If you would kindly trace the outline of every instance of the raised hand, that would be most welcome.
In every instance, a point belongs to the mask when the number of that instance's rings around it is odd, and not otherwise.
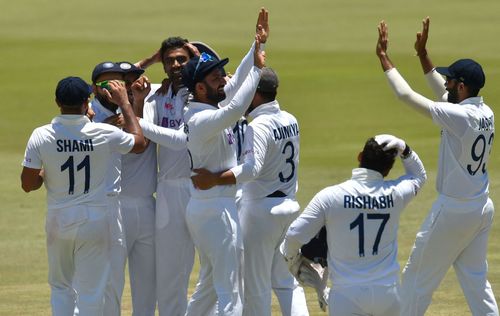
[[[414,46],[417,56],[423,56],[427,55],[426,45],[428,37],[430,21],[430,17],[426,17],[422,22],[422,30],[421,32],[417,32],[416,36],[416,40]]]
[[[129,104],[130,105],[126,88],[124,82],[119,80],[112,80],[108,82],[108,88],[104,89],[103,90],[104,93],[109,100],[111,102],[121,107],[122,107],[127,104]]]
[[[132,93],[134,97],[135,102],[143,102],[144,100],[150,92],[151,90],[151,85],[149,79],[145,76],[141,76],[141,77],[132,83],[131,88]]]
[[[384,56],[387,54],[388,44],[388,29],[387,25],[385,21],[381,21],[378,26],[378,31],[379,35],[378,40],[376,47],[376,52],[377,56]]]
[[[184,47],[189,51],[190,51],[193,56],[196,57],[200,56],[200,53],[197,47],[191,43],[187,42],[189,43],[184,44]]]
[[[383,134],[375,136],[375,141],[381,146],[383,146],[383,150],[385,151],[393,149],[397,150],[398,155],[401,155],[406,147],[406,145],[405,141],[392,135],[386,134]]]
[[[267,39],[269,36],[269,31],[270,33],[269,26],[269,11],[262,7],[259,13],[256,25],[256,34],[260,36],[260,43],[266,43]]]
[[[265,65],[266,54],[265,51],[262,51],[260,50],[261,40],[260,36],[257,34],[255,36],[255,41],[254,60],[254,65],[259,68],[262,69]]]

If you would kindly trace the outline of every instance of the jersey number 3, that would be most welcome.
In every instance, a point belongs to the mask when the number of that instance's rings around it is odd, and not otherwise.
[[[290,164],[291,166],[291,172],[289,176],[285,177],[282,171],[279,174],[280,183],[281,182],[285,183],[290,181],[293,177],[295,172],[295,166],[294,161],[295,149],[293,143],[290,141],[288,141],[283,148],[282,153],[282,154],[286,154],[287,152],[287,148],[290,148],[290,153],[289,157],[285,160],[286,164]]]
[[[390,217],[390,214],[385,214],[371,213],[367,215],[367,220],[381,220],[380,224],[373,246],[372,251],[372,255],[378,255],[378,249],[381,238],[386,225]],[[350,224],[350,230],[352,230],[358,226],[358,233],[359,239],[358,243],[359,247],[359,257],[365,257],[364,240],[364,213],[360,213],[358,217]]]
[[[61,173],[68,169],[69,177],[69,187],[68,194],[73,196],[74,192],[75,180],[74,156],[69,156],[68,160],[61,166]],[[84,159],[77,166],[77,172],[84,168],[84,173],[85,177],[84,182],[84,194],[88,193],[90,185],[90,160],[89,155],[86,155]]]

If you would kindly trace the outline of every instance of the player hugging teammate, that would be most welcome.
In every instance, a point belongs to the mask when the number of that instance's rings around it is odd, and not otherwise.
[[[54,93],[61,113],[51,123],[34,130],[27,144],[21,179],[25,192],[47,187],[47,246],[53,315],[120,315],[125,263],[128,259],[134,315],[154,316],[156,308],[161,316],[235,315],[270,316],[272,293],[276,295],[283,316],[309,315],[302,285],[315,288],[320,308],[332,315],[424,315],[435,291],[451,264],[455,270],[473,315],[498,315],[498,307],[487,277],[486,248],[494,210],[489,195],[488,162],[494,135],[494,114],[478,94],[486,79],[480,64],[470,59],[461,59],[446,67],[433,67],[426,48],[430,19],[425,19],[415,45],[425,76],[440,101],[433,101],[413,91],[388,58],[388,35],[386,22],[380,22],[376,53],[392,90],[402,101],[429,118],[442,129],[437,180],[438,197],[418,233],[400,284],[397,235],[401,213],[426,182],[426,171],[416,152],[397,136],[382,134],[368,138],[357,156],[359,162],[350,179],[319,191],[301,213],[297,195],[301,128],[295,116],[283,110],[278,98],[279,77],[266,63],[264,48],[270,32],[267,9],[260,9],[252,45],[231,77],[223,69],[228,62],[205,44],[174,36],[165,40],[156,54],[135,64],[124,62],[102,62],[93,69],[91,86],[77,76],[60,80]],[[167,77],[161,84],[152,85],[143,74],[147,66],[161,62]],[[200,259],[200,277],[189,303],[187,297],[195,247]],[[398,159],[406,172],[394,180],[386,179]]]

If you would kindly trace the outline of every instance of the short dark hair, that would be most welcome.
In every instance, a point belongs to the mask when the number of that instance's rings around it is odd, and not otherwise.
[[[259,90],[255,91],[260,94],[265,102],[267,103],[275,100],[276,98],[277,92],[276,90],[271,92],[267,91],[257,91]]]
[[[173,49],[183,48],[186,43],[187,45],[188,41],[189,40],[176,36],[174,37],[170,37],[164,40],[161,45],[160,50],[160,56],[163,60],[163,56],[166,51]],[[188,50],[190,57],[194,57],[191,55],[191,51]]]
[[[469,97],[474,97],[478,96],[479,92],[481,88],[474,87],[472,86],[468,86],[469,93]]]
[[[385,176],[390,170],[394,164],[397,153],[397,149],[392,149],[384,151],[382,146],[377,143],[373,137],[367,140],[363,149],[362,155],[360,163],[360,167],[363,168],[374,170],[380,173]]]

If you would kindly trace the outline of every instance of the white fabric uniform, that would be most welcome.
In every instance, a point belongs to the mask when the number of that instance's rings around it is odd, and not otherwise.
[[[139,120],[145,136],[159,145],[158,161],[160,170],[158,176],[156,222],[156,239],[157,285],[158,307],[160,315],[184,315],[187,304],[187,292],[189,284],[189,278],[194,262],[194,245],[185,222],[185,210],[189,199],[190,167],[190,160],[187,150],[187,140],[184,130],[184,114],[189,95],[187,89],[181,88],[176,95],[173,94],[172,85],[166,95],[155,94],[148,98],[144,108],[144,120]],[[222,107],[229,102],[241,85],[253,64],[253,51],[253,45],[224,89],[227,99],[221,103]]]
[[[143,316],[154,316],[156,305],[155,241],[154,237],[155,219],[155,199],[153,195],[156,191],[157,165],[156,148],[155,144],[150,143],[144,152],[140,154],[132,153],[122,156],[122,167],[121,192],[119,196],[128,257],[128,262],[133,315]]]
[[[26,168],[45,169],[44,184],[47,190],[48,215],[46,224],[47,238],[47,248],[49,263],[49,283],[51,287],[51,302],[54,315],[71,315],[77,306],[80,315],[104,315],[104,291],[109,275],[109,215],[115,213],[118,206],[114,189],[111,184],[113,175],[112,170],[118,155],[128,153],[134,145],[134,137],[110,125],[91,123],[86,116],[79,115],[60,115],[53,120],[51,124],[35,129],[28,143],[23,164]]]
[[[312,200],[301,215],[292,223],[287,233],[283,247],[284,254],[288,257],[298,253],[300,246],[310,241],[322,227],[326,226],[327,233],[329,277],[333,285],[329,297],[329,315],[399,315],[400,307],[398,292],[399,280],[399,265],[397,259],[397,237],[400,215],[404,208],[416,194],[425,181],[426,177],[424,168],[416,153],[412,153],[408,158],[402,160],[406,174],[396,180],[385,181],[380,173],[373,170],[362,168],[353,169],[351,180],[323,189]]]
[[[114,230],[111,265],[111,279],[106,292],[107,301],[105,307],[106,315],[120,315],[121,298],[125,282],[124,273],[125,264],[128,256],[129,262],[129,271],[132,299],[133,315],[154,315],[156,304],[155,252],[154,239],[155,201],[153,194],[156,189],[156,146],[150,144],[142,154],[130,153],[121,157],[121,164],[115,168],[115,190],[120,192],[119,196],[120,206],[119,212],[113,222],[115,228]],[[91,106],[95,113],[94,121],[102,122],[114,113],[102,106],[97,99],[93,99]]]
[[[418,233],[411,255],[403,271],[402,284],[402,315],[423,315],[431,302],[433,291],[437,288],[451,265],[453,266],[473,315],[499,315],[498,309],[493,292],[487,278],[487,263],[486,258],[488,237],[494,212],[493,204],[489,198],[489,184],[487,168],[494,132],[494,114],[480,97],[469,98],[458,104],[443,102],[434,102],[414,92],[394,68],[385,73],[392,88],[407,103],[428,108],[435,124],[441,128],[441,141],[439,153],[439,166],[436,186],[439,195]],[[447,97],[443,77],[434,70],[425,76],[436,95],[444,101]]]
[[[123,225],[123,219],[121,210],[121,206],[118,202],[118,206],[114,213],[110,214],[110,237],[111,241],[110,250],[110,277],[106,286],[104,312],[105,316],[117,316],[121,315],[121,302],[125,281],[125,277],[124,273],[127,256],[127,249],[125,233]],[[109,179],[109,184],[110,188],[118,197],[121,191],[121,185],[122,155],[116,153],[113,159],[112,173]],[[105,108],[95,97],[91,103],[91,107],[95,114],[93,121],[101,123],[109,117],[116,114]],[[75,311],[75,316],[78,315],[78,311]]]
[[[187,292],[189,284],[189,278],[194,262],[194,246],[185,222],[185,211],[189,196],[189,190],[188,181],[190,173],[190,161],[186,146],[186,140],[182,138],[178,147],[167,146],[161,143],[162,137],[159,129],[150,133],[145,132],[145,136],[160,145],[158,149],[158,160],[159,168],[157,190],[155,231],[156,251],[156,279],[158,307],[160,316],[184,316],[187,304]],[[154,94],[148,98],[144,108],[144,120],[140,120],[144,126],[148,121],[171,131],[178,131],[183,134],[185,105],[189,94],[186,88],[182,88],[174,96],[171,85],[166,95]],[[160,139],[155,138],[154,135],[160,135]]]
[[[246,128],[244,144],[242,148],[242,164],[231,169],[236,178],[238,184],[243,183],[242,188],[243,194],[239,212],[243,237],[245,265],[244,278],[245,299],[243,306],[243,315],[251,315],[260,316],[271,315],[271,290],[274,290],[282,309],[282,315],[308,315],[304,292],[289,271],[283,257],[279,252],[279,247],[290,224],[299,214],[299,205],[295,198],[298,185],[299,140],[299,126],[294,116],[281,110],[277,101],[259,105],[248,115],[252,121]],[[266,197],[278,191],[287,196]]]
[[[208,190],[196,190],[191,184],[191,197],[187,207],[186,218],[188,227],[200,257],[200,279],[189,303],[186,315],[204,315],[217,303],[217,310],[219,315],[241,315],[242,311],[239,276],[240,262],[241,258],[239,253],[242,247],[238,216],[235,203],[236,185],[214,187]],[[192,168],[204,168],[214,172],[226,170],[236,166],[236,154],[235,141],[231,126],[242,116],[252,99],[260,77],[261,70],[253,65],[241,87],[227,106],[219,108],[206,104],[190,101],[188,110],[185,116],[188,136],[188,147],[192,160]]]

